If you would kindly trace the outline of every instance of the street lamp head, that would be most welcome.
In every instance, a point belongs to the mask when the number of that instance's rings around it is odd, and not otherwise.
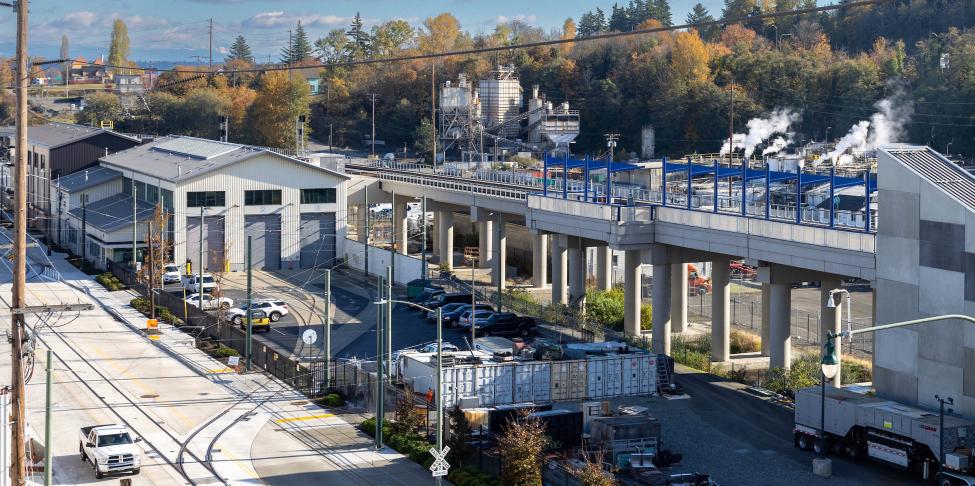
[[[828,379],[832,379],[839,370],[840,365],[839,360],[836,354],[835,345],[833,336],[829,336],[824,347],[824,353],[821,362],[821,367],[823,375]]]

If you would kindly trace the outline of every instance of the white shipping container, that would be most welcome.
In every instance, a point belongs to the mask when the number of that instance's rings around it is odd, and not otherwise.
[[[551,365],[547,362],[525,362],[515,365],[515,377],[514,402],[546,402],[550,400]]]
[[[609,397],[617,397],[622,395],[622,390],[623,356],[618,356],[606,361],[606,370],[604,396]]]
[[[443,369],[443,378],[442,382],[444,394],[444,407],[451,407],[458,403],[461,398],[466,397],[476,396],[475,379],[475,370],[473,366],[457,366]]]
[[[622,379],[623,377],[621,394],[626,396],[647,395],[653,395],[656,391],[656,356],[648,354],[638,354],[623,357],[622,366],[623,368]]]
[[[501,364],[497,365],[476,365],[476,392],[480,400],[481,405],[493,405],[508,404],[513,402],[514,365],[506,364]]]
[[[588,371],[587,398],[599,398],[620,396],[622,393],[622,363],[623,357],[619,356],[611,356],[613,357],[595,358],[588,359]]]
[[[561,361],[552,363],[551,399],[555,401],[585,398],[587,391],[587,364],[585,360],[573,360],[571,361]]]

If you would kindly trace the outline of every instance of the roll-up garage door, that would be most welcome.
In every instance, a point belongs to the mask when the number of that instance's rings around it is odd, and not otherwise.
[[[204,240],[203,244],[206,251],[206,261],[205,270],[212,272],[225,271],[225,255],[224,216],[207,216],[204,220]],[[186,241],[187,257],[192,263],[194,272],[198,271],[200,244],[200,217],[187,217]]]
[[[252,268],[264,270],[276,270],[281,268],[281,220],[278,214],[270,215],[245,215],[245,236],[250,236],[252,243]]]
[[[301,213],[300,244],[300,268],[327,267],[334,265],[336,254],[336,222],[334,213]]]

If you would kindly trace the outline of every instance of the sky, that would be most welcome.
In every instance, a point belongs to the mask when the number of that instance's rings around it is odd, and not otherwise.
[[[107,56],[112,23],[117,18],[122,18],[128,26],[131,42],[131,60],[196,63],[196,56],[203,56],[204,63],[208,54],[208,22],[213,19],[213,38],[214,60],[219,60],[238,34],[244,35],[258,60],[266,60],[269,54],[276,62],[281,48],[288,43],[288,30],[301,20],[312,40],[325,35],[332,28],[346,28],[358,10],[367,27],[392,19],[403,19],[419,26],[425,18],[449,11],[460,20],[463,29],[474,33],[492,31],[497,23],[515,19],[549,30],[561,27],[567,17],[578,19],[584,12],[599,7],[609,12],[613,1],[549,0],[520,1],[510,0],[425,0],[421,1],[393,0],[30,0],[29,51],[31,55],[57,59],[62,35],[68,35],[72,56],[82,55],[92,60],[102,54]],[[4,7],[0,12],[0,56],[12,56],[15,46],[15,15]],[[681,23],[694,4],[701,1],[716,17],[720,15],[722,0],[671,0],[674,23]]]

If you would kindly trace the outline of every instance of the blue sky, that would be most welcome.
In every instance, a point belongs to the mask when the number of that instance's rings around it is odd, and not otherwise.
[[[504,0],[448,0],[426,1],[388,0],[147,0],[30,0],[30,53],[56,59],[62,34],[68,34],[73,54],[91,58],[107,52],[112,21],[122,17],[129,26],[133,59],[188,62],[196,55],[207,56],[207,21],[214,18],[214,58],[219,60],[221,51],[226,49],[238,33],[246,36],[256,56],[264,60],[270,54],[276,59],[282,45],[287,44],[288,31],[300,18],[313,40],[334,28],[346,26],[358,10],[368,26],[390,19],[404,19],[419,26],[424,18],[448,11],[459,18],[464,29],[473,32],[490,32],[498,22],[515,18],[548,29],[560,27],[567,17],[578,19],[581,14],[596,7],[609,11],[613,1],[547,0],[524,1]],[[5,8],[0,13],[0,56],[9,56],[13,52],[15,37],[14,15]],[[681,22],[697,0],[671,0],[674,22]],[[720,15],[722,0],[700,0],[716,16]]]

